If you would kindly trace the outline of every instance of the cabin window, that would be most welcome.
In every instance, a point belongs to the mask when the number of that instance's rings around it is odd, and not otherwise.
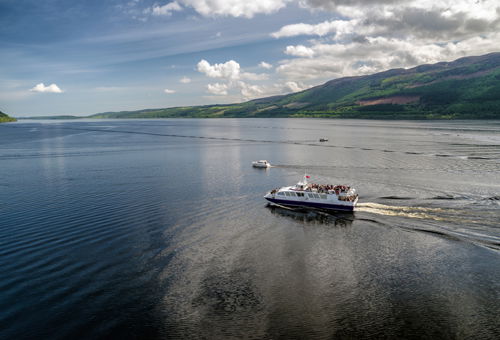
[[[319,194],[320,198],[323,199],[327,199],[327,195],[325,194]]]
[[[278,195],[284,196],[285,194],[282,192],[278,192]]]
[[[310,198],[314,198],[313,194],[309,193],[308,196]]]
[[[294,192],[292,192],[290,193],[292,197],[296,197],[296,193]]]
[[[304,196],[304,193],[297,193],[296,192],[297,196],[302,197]]]
[[[287,196],[290,196],[290,193],[289,192],[285,192],[286,197]]]

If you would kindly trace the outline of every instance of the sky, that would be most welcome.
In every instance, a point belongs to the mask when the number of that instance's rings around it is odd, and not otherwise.
[[[15,117],[54,115],[87,115],[101,112],[240,102],[257,98],[299,91],[339,77],[369,74],[393,68],[407,68],[422,64],[454,60],[461,57],[500,51],[500,2],[496,0],[175,0],[131,0],[127,1],[109,0],[0,0],[0,110]]]

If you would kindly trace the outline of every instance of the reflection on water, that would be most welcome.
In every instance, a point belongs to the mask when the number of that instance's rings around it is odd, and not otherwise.
[[[498,338],[500,321],[498,310],[500,291],[500,208],[498,174],[500,170],[500,122],[398,122],[274,119],[273,119],[22,122],[0,126],[0,338],[235,338],[283,339],[325,338]],[[270,189],[296,183],[307,172],[314,182],[346,184],[356,187],[361,197],[355,213],[305,211],[269,206],[262,196]],[[275,167],[265,170],[251,168],[251,161],[267,158]],[[328,138],[330,142],[318,143],[318,136]]]
[[[335,226],[344,227],[350,226],[352,224],[355,214],[351,212],[338,212],[334,211],[330,212],[324,212],[316,210],[315,211],[298,208],[285,207],[272,204],[267,204],[266,206],[272,213],[306,223],[318,223],[328,225],[330,224]]]

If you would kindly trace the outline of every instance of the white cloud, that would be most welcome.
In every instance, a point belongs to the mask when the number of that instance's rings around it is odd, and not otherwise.
[[[191,79],[185,76],[183,77],[179,80],[181,83],[186,84],[191,82]]]
[[[210,78],[217,78],[222,80],[222,82],[211,83],[207,85],[207,91],[213,95],[228,96],[231,90],[232,93],[239,92],[242,99],[247,99],[254,98],[265,95],[266,92],[263,86],[248,83],[242,80],[260,81],[268,79],[268,75],[245,72],[241,69],[240,64],[233,60],[228,61],[224,63],[212,64],[203,59],[197,64],[197,70]]]
[[[228,85],[221,83],[215,83],[211,84],[208,84],[207,87],[207,91],[212,94],[217,95],[227,95],[228,93]]]
[[[177,92],[174,90],[168,89],[164,89],[164,93],[169,94],[173,94]]]
[[[322,37],[323,36],[334,33],[340,33],[351,32],[356,22],[352,20],[336,20],[332,21],[325,21],[321,23],[314,25],[301,23],[288,25],[284,26],[278,31],[271,34],[274,38],[291,37],[301,35],[314,35]]]
[[[272,65],[266,62],[262,61],[263,62],[260,62],[258,66],[265,69],[272,69],[273,67]]]
[[[228,79],[232,80],[239,79],[240,75],[240,67],[239,63],[238,63],[233,60],[228,61],[224,63],[211,65],[208,61],[202,59],[197,65],[197,70],[202,73],[211,78],[221,78]]]
[[[238,85],[240,92],[244,99],[252,99],[256,98],[261,97],[266,93],[263,87],[261,86],[248,84],[242,81],[241,81],[237,83],[239,84]]]
[[[162,6],[156,5],[153,6],[150,10],[153,15],[158,16],[169,16],[175,11],[180,11],[183,9],[179,4],[177,1],[173,1]]]
[[[313,57],[315,53],[313,49],[306,47],[302,45],[298,45],[296,46],[287,46],[285,52],[285,54],[293,56],[304,57]]]
[[[31,89],[29,90],[33,92],[46,93],[60,93],[64,92],[55,84],[52,84],[48,86],[45,86],[44,83],[39,83]]]
[[[310,86],[306,86],[299,82],[289,81],[284,83],[284,91],[287,92],[297,92],[302,91],[306,89],[310,88]]]
[[[268,14],[273,13],[284,7],[289,0],[212,0],[179,0],[183,5],[192,7],[195,11],[204,16],[227,16],[251,18],[257,14]]]
[[[228,61],[224,63],[216,64],[211,65],[209,62],[203,59],[197,65],[197,70],[202,73],[211,78],[218,78],[225,79],[231,81],[242,79],[253,80],[263,80],[268,78],[268,74],[259,74],[247,72],[241,72],[240,64],[233,60]]]

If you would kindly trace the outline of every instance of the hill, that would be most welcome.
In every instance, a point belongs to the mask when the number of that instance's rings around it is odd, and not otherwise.
[[[84,117],[69,115],[57,115],[53,116],[34,116],[22,117],[18,117],[18,119],[23,120],[62,120],[77,119],[86,118],[88,117]]]
[[[4,113],[0,111],[0,123],[8,122],[12,122],[17,120],[16,119],[11,117]]]
[[[482,56],[466,57],[450,62],[444,62],[428,65],[423,65],[408,69],[394,69],[370,75],[339,78],[301,92],[253,100],[238,104],[179,107],[133,111],[109,112],[93,115],[92,118],[173,118],[190,117],[195,118],[218,117],[317,117],[350,118],[403,119],[500,119],[500,53],[492,53]]]

